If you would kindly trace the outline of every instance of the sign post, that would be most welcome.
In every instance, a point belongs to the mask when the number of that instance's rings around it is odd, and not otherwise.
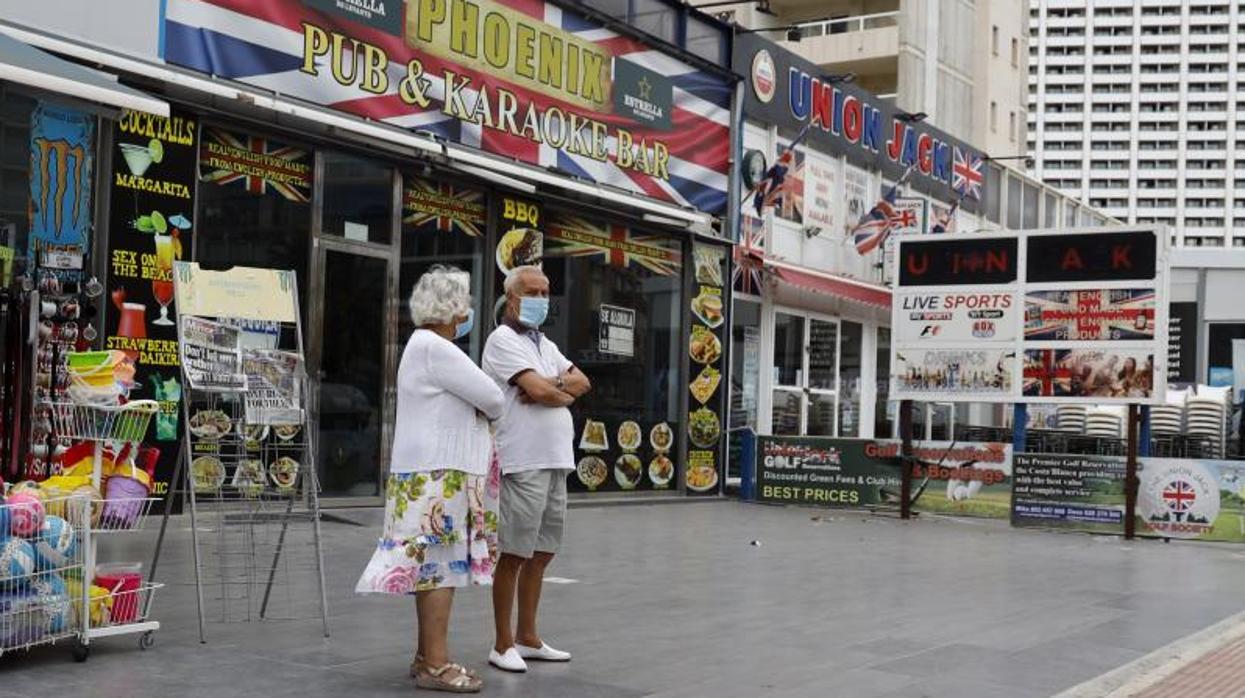
[[[1124,536],[1127,541],[1133,539],[1135,534],[1135,516],[1139,486],[1138,471],[1138,441],[1139,423],[1138,406],[1129,404],[1127,415],[1127,446],[1125,486],[1125,503]]]
[[[900,405],[901,459],[901,480],[900,513],[902,519],[909,519],[911,515],[911,503],[913,445],[912,440],[913,422],[912,418],[914,407],[913,400],[903,400]]]

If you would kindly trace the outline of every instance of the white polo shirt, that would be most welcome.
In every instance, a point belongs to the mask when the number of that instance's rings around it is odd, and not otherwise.
[[[574,470],[574,424],[568,408],[523,403],[519,398],[521,390],[511,380],[528,369],[546,378],[556,378],[572,366],[553,343],[541,333],[521,334],[504,324],[493,331],[486,343],[482,358],[482,368],[501,388],[505,395],[505,405],[501,417],[496,423],[496,445],[503,474],[544,469]],[[532,339],[538,335],[539,344]]]

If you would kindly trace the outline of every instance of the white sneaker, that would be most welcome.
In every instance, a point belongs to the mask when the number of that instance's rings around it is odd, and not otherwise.
[[[571,653],[555,649],[542,641],[542,646],[539,648],[530,647],[520,644],[515,644],[519,655],[524,659],[553,662],[569,662],[572,657]]]
[[[498,653],[495,648],[490,650],[488,662],[493,666],[504,671],[518,673],[522,673],[527,671],[527,665],[520,653],[515,647],[511,647],[504,653]]]

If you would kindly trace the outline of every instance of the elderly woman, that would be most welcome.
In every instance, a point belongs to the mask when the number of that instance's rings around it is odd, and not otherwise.
[[[419,687],[450,692],[478,692],[483,685],[478,676],[448,659],[447,634],[454,589],[470,584],[490,585],[497,554],[497,501],[500,479],[493,457],[489,421],[500,417],[505,399],[498,385],[477,367],[452,341],[469,334],[474,323],[468,275],[458,269],[435,267],[419,279],[409,301],[413,322],[417,327],[407,343],[398,369],[396,428],[386,492],[385,528],[372,558],[357,585],[358,593],[415,594],[418,622],[418,645],[411,671]]]

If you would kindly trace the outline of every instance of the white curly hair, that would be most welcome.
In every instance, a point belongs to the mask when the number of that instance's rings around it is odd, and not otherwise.
[[[469,274],[455,267],[435,265],[420,277],[411,293],[408,304],[414,326],[420,327],[430,324],[451,324],[455,317],[467,315],[472,306],[471,291],[471,282]]]

